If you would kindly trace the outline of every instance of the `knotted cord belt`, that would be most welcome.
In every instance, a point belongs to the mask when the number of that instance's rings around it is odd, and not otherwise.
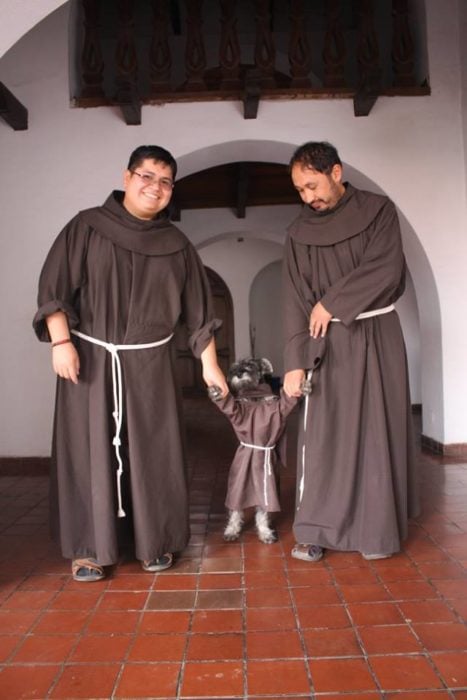
[[[115,431],[112,443],[115,448],[115,452],[118,464],[117,475],[117,486],[118,508],[117,513],[118,517],[125,517],[126,515],[122,505],[121,486],[121,478],[123,471],[123,465],[120,453],[121,438],[120,438],[123,416],[123,387],[121,361],[118,352],[125,350],[135,350],[152,348],[160,346],[169,342],[173,336],[173,333],[161,340],[149,343],[137,344],[115,344],[103,341],[73,329],[71,332],[82,339],[104,348],[111,354],[112,360],[112,381],[114,408],[112,415],[115,423]]]
[[[264,468],[263,485],[263,489],[264,495],[265,505],[268,506],[267,490],[267,485],[268,479],[272,474],[271,452],[275,449],[276,445],[266,446],[261,446],[250,444],[240,441],[240,444],[245,447],[256,450],[264,451],[265,453],[263,468]]]
[[[297,511],[299,509],[303,496],[305,485],[305,466],[306,444],[306,434],[307,420],[309,405],[309,399],[310,393],[305,395],[304,408],[304,423],[303,425],[304,433],[302,449],[302,472],[299,484],[299,503],[297,507]],[[392,312],[395,308],[394,303],[385,307],[379,309],[371,310],[358,314],[354,320],[361,320],[376,316],[383,315]],[[307,373],[307,382],[311,383],[313,372],[311,368]],[[339,318],[331,317],[330,322],[342,322]]]

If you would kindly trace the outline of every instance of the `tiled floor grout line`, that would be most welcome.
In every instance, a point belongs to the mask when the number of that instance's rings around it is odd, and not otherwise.
[[[247,613],[247,592],[246,577],[245,554],[245,547],[243,542],[240,543],[241,551],[242,570],[241,574],[242,594],[242,607],[241,611],[242,627],[242,663],[243,685],[243,700],[247,700],[249,691],[248,680],[248,656],[247,652],[248,648],[248,636]]]
[[[290,581],[290,573],[286,558],[284,568],[285,568],[289,595],[292,602],[292,606],[294,613],[295,622],[297,629],[303,654],[303,661],[305,665],[311,696],[314,697],[315,691],[310,666],[307,660],[307,650],[302,628],[300,622],[297,605]]]
[[[185,634],[186,638],[177,681],[176,694],[176,700],[182,697],[181,695],[184,679],[186,667],[188,660],[187,656],[188,650],[191,640],[191,636],[193,625],[195,611],[197,608],[197,599],[199,590],[202,561],[202,554],[196,575],[197,579],[196,584],[194,604],[190,612],[190,616],[188,624],[188,628]],[[204,544],[203,549],[204,551]]]
[[[227,559],[221,571],[216,571],[217,562],[208,562],[209,556],[221,558],[222,526],[221,487],[226,475],[226,460],[222,457],[215,463],[216,473],[213,484],[208,461],[193,459],[191,483],[196,491],[191,520],[196,527],[193,547],[180,561],[180,574],[192,576],[196,568],[195,578],[169,581],[159,589],[157,584],[169,572],[155,576],[145,585],[132,585],[131,578],[123,579],[119,589],[117,569],[94,601],[86,601],[86,614],[78,632],[50,631],[50,623],[40,632],[41,623],[49,612],[78,615],[80,600],[69,573],[64,574],[54,551],[45,543],[44,528],[37,527],[38,556],[34,559],[34,545],[29,546],[27,530],[34,531],[34,523],[21,526],[22,516],[13,511],[14,522],[19,524],[16,535],[11,522],[3,539],[8,551],[13,550],[15,541],[24,542],[26,548],[17,565],[18,577],[13,574],[11,588],[7,585],[0,609],[11,616],[4,647],[6,654],[0,663],[0,684],[4,670],[16,671],[18,677],[36,670],[55,674],[43,697],[74,696],[70,673],[71,668],[83,669],[86,678],[111,664],[116,670],[107,674],[112,683],[111,697],[119,700],[128,696],[140,673],[166,667],[178,668],[177,691],[169,700],[221,697],[225,700],[268,700],[280,698],[310,698],[322,700],[340,695],[342,700],[378,696],[386,700],[408,696],[422,700],[443,696],[456,700],[467,696],[467,686],[460,685],[467,677],[461,667],[463,657],[467,660],[467,639],[461,635],[467,608],[463,603],[467,556],[467,520],[460,507],[467,501],[466,470],[463,465],[450,470],[450,478],[440,491],[441,476],[432,464],[425,471],[424,502],[428,520],[413,523],[406,549],[398,562],[361,564],[330,552],[314,571],[325,571],[328,577],[311,574],[313,565],[306,569],[289,558],[291,520],[286,514],[281,520],[279,550],[258,549],[254,536],[248,530],[239,543],[241,572],[239,588],[228,585],[239,579],[216,580],[208,577],[236,573],[235,566],[230,571]],[[112,661],[98,660],[73,660],[78,646],[91,637],[108,638],[113,613],[119,618],[124,614],[126,601],[118,596],[127,593],[130,613],[137,609],[136,623],[130,632],[120,632],[129,642],[121,645],[122,655]],[[194,590],[193,606],[187,612],[183,644],[173,645],[174,658],[166,661],[151,652],[152,636],[158,643],[171,634],[165,624],[157,631],[157,612],[169,615],[178,611],[177,598],[157,601],[160,593],[181,592],[186,595]],[[196,666],[209,667],[226,661],[226,669],[241,668],[243,685],[231,682],[232,694],[228,695],[228,682],[223,694],[204,695],[198,680],[193,683]],[[305,664],[306,673],[300,682],[311,689],[308,693],[287,691],[285,686],[273,696],[271,683],[264,674],[277,661]],[[239,589],[242,597],[228,599],[228,604],[240,607],[241,621],[240,634],[219,622],[194,629],[195,616],[204,610],[222,612],[226,610],[222,595]],[[367,682],[374,685],[373,690],[351,691],[323,673],[347,661],[349,670],[360,659],[368,670]],[[41,634],[74,638],[72,646],[55,645],[67,653],[60,662],[51,661],[52,656],[34,661],[32,645],[21,655],[20,648]],[[191,655],[190,647],[199,636],[218,640],[221,651],[224,635],[237,637],[232,653],[232,664],[229,657],[199,659],[199,640]],[[16,614],[23,625],[30,619],[20,606],[29,602],[40,607],[23,633],[14,633],[12,623]],[[406,686],[403,671],[391,679],[391,663],[397,671],[400,658],[404,669],[418,669],[419,676],[412,690]],[[273,614],[293,614],[285,626],[261,625],[261,609],[273,622]],[[15,498],[35,519],[34,508],[26,506],[28,488],[17,479]],[[271,646],[287,639],[290,624],[298,642],[297,648],[287,650]],[[268,638],[270,653],[259,655],[261,650],[248,647],[250,639]],[[144,591],[145,595],[137,605],[130,596]],[[276,572],[274,585],[268,586],[267,573]],[[329,633],[324,644],[319,641],[319,629]],[[27,592],[30,580],[31,597],[14,596],[18,592]],[[323,614],[316,619],[310,608],[323,609]],[[153,614],[154,618],[143,628],[144,616]],[[347,619],[342,641],[338,632],[344,624],[344,613]],[[251,609],[256,623],[252,625],[247,618]],[[273,592],[285,588],[288,597]],[[139,639],[142,645],[130,660]],[[191,679],[184,674],[191,663]],[[0,478],[0,496],[6,492]],[[50,608],[64,594],[57,608]],[[100,608],[105,617],[96,620]],[[332,687],[343,687],[342,692],[333,691]],[[168,575],[179,576],[176,568]],[[318,604],[313,599],[314,588],[317,595]],[[270,597],[262,598],[261,589]],[[387,644],[384,629],[390,637]],[[14,645],[10,649],[9,634]],[[435,501],[439,509],[430,506]],[[216,596],[221,598],[216,607]]]
[[[66,658],[60,663],[61,672],[56,674],[55,681],[50,688],[47,697],[51,697],[55,688],[59,683],[67,666],[71,665],[71,661],[68,662],[74,652],[79,644],[81,639],[86,635],[86,628],[92,617],[93,612],[95,612],[102,598],[105,588],[100,593],[92,610],[88,608],[88,614],[87,623],[81,627],[80,632],[75,636],[77,637],[75,645]],[[63,592],[63,588],[56,594],[58,598],[59,593]]]

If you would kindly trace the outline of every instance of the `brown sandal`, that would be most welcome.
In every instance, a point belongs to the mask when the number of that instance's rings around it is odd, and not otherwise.
[[[98,564],[95,558],[89,557],[91,558],[76,559],[72,561],[72,573],[74,581],[87,582],[93,582],[101,580],[105,577],[104,568]]]

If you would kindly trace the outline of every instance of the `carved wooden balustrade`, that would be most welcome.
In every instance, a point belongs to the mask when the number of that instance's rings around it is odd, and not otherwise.
[[[368,115],[379,95],[428,95],[427,77],[415,74],[423,48],[414,41],[414,19],[411,13],[411,0],[272,0],[75,0],[78,4],[76,31],[79,39],[77,88],[73,102],[80,107],[119,105],[128,124],[140,124],[142,105],[179,101],[242,100],[245,118],[256,118],[260,99],[353,98],[355,116]]]

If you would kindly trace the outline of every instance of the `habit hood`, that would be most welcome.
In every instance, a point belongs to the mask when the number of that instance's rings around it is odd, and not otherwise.
[[[360,233],[369,227],[388,200],[385,196],[356,189],[349,183],[345,183],[345,193],[334,208],[327,211],[318,212],[306,205],[302,209],[299,215],[288,228],[291,238],[298,243],[308,245],[323,246],[332,245],[350,238]]]
[[[132,252],[148,256],[154,256],[169,255],[180,251],[187,247],[189,241],[184,234],[170,222],[165,210],[157,215],[154,219],[148,220],[139,219],[126,210],[123,204],[124,192],[115,190],[111,193],[102,207],[95,207],[80,212],[80,216],[84,222],[90,225],[100,235],[110,240],[117,245]]]

